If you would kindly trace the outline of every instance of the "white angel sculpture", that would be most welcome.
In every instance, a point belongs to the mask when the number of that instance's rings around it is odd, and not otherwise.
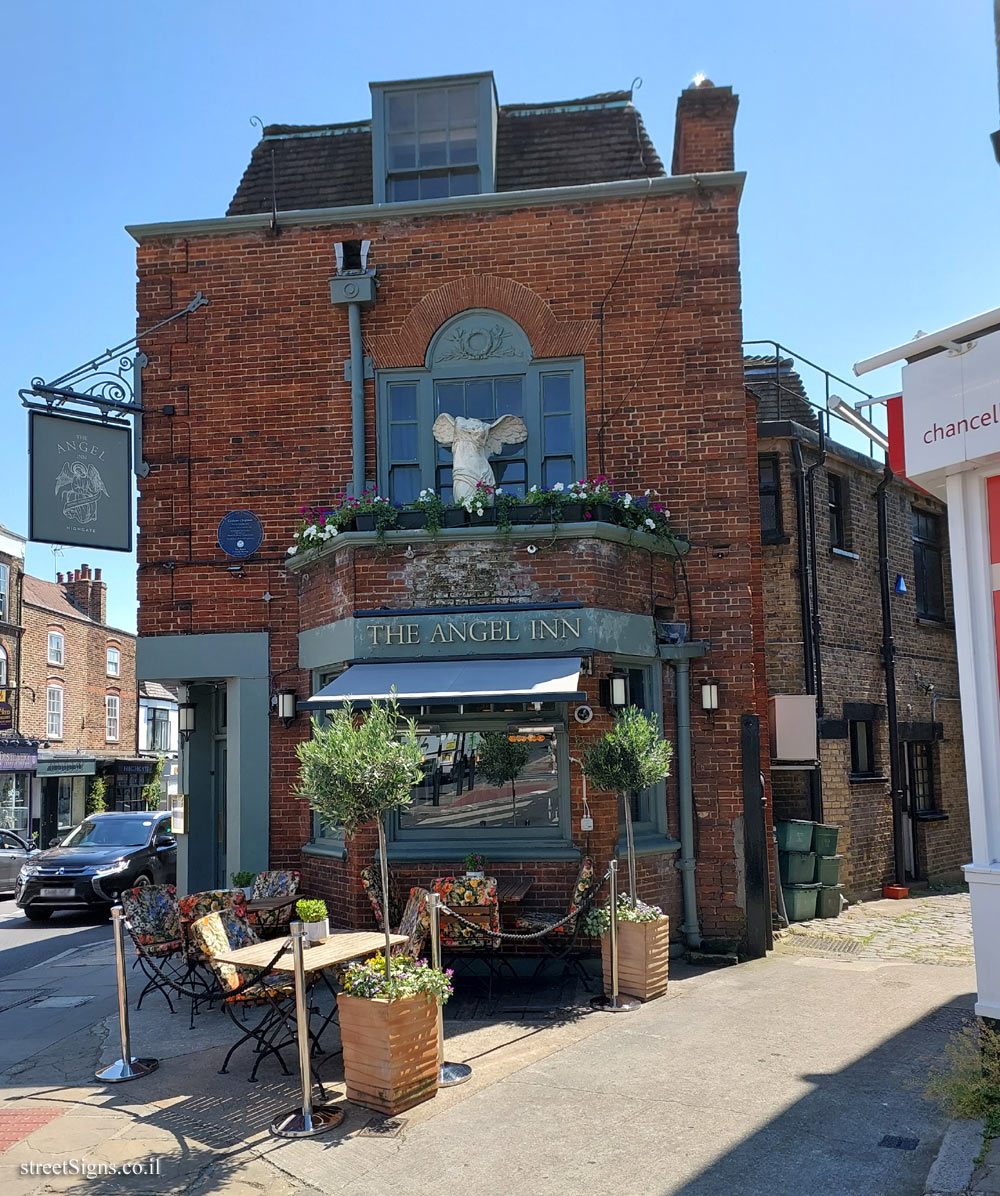
[[[474,495],[477,483],[481,482],[492,488],[496,483],[488,457],[500,452],[505,444],[519,444],[527,439],[528,432],[524,421],[517,416],[505,415],[490,423],[472,418],[442,414],[437,417],[432,427],[433,438],[443,446],[450,447],[453,455],[452,484],[454,500],[460,502]]]

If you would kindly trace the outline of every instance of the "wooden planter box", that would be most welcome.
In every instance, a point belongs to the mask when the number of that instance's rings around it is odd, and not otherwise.
[[[420,994],[392,1001],[367,999],[339,992],[338,1004],[347,1097],[354,1102],[390,1115],[397,1114],[435,1096],[438,1088],[438,1009],[436,1001]]]
[[[619,964],[619,992],[647,1001],[663,995],[667,991],[669,955],[669,919],[665,914],[654,922],[640,923],[618,922]],[[602,938],[602,961],[605,993],[611,994],[611,974],[610,935]]]

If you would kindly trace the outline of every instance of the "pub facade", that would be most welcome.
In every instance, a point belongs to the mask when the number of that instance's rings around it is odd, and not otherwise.
[[[531,904],[564,913],[582,856],[593,856],[600,871],[624,846],[618,795],[587,790],[580,761],[624,703],[655,713],[676,752],[666,784],[628,797],[636,824],[640,895],[671,913],[674,938],[687,945],[743,943],[747,934],[746,802],[759,803],[766,725],[754,408],[743,388],[737,214],[743,176],[733,169],[734,95],[703,80],[679,97],[671,172],[665,170],[628,92],[554,103],[498,105],[492,74],[372,84],[372,118],[342,125],[266,127],[226,217],[137,226],[139,329],[153,326],[201,290],[209,303],[144,340],[144,477],[140,482],[138,677],[181,689],[183,828],[179,841],[179,885],[190,890],[225,883],[237,868],[293,867],[340,925],[368,925],[371,911],[359,877],[377,849],[374,827],[349,838],[317,821],[297,791],[296,745],[311,733],[309,719],[347,700],[360,706],[393,693],[416,721],[426,769],[410,805],[387,825],[389,865],[401,888],[460,870],[467,852],[484,853],[491,875],[531,877]],[[495,485],[516,504],[503,515],[458,505],[471,468],[460,437],[480,432]],[[495,731],[527,746],[527,761],[511,787],[490,783],[479,766],[482,736]],[[615,503],[544,506],[537,496],[605,478]],[[249,511],[261,529],[257,551],[242,555],[220,531],[228,517]],[[346,494],[372,509],[376,493],[393,517],[341,519]],[[413,519],[434,491],[448,518]],[[618,517],[630,505],[659,509],[656,521]]]

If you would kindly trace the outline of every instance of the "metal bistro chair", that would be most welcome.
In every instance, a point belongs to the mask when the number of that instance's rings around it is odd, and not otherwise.
[[[194,1018],[201,1004],[206,1002],[211,1005],[221,992],[208,957],[190,934],[190,929],[194,922],[211,913],[223,913],[234,914],[245,920],[246,908],[246,898],[243,889],[211,890],[190,894],[179,899],[179,909],[188,969],[187,978],[192,986],[190,1029],[194,1028]]]
[[[536,977],[550,959],[563,960],[564,974],[567,966],[571,967],[589,984],[590,978],[583,967],[581,957],[582,952],[581,943],[583,918],[596,896],[599,888],[592,858],[584,856],[582,860],[570,897],[568,913],[573,917],[563,922],[564,914],[553,915],[547,911],[524,910],[518,914],[515,924],[517,929],[533,933],[548,928],[552,932],[541,937],[538,942],[546,953],[540,960],[535,970]]]
[[[171,1012],[175,1012],[169,992],[170,983],[184,984],[188,970],[178,901],[175,885],[148,885],[121,891],[120,896],[126,927],[136,949],[136,961],[148,980],[138,998],[136,1009],[140,1009],[144,998],[150,991],[159,991],[165,997]]]
[[[285,950],[285,943],[276,943],[274,956],[267,966],[259,968],[238,967],[218,960],[218,956],[260,940],[243,917],[229,911],[211,913],[193,922],[190,927],[190,935],[199,952],[215,973],[222,996],[222,1006],[242,1036],[229,1048],[219,1072],[226,1075],[231,1057],[240,1046],[252,1039],[256,1042],[256,1058],[248,1080],[255,1082],[260,1064],[267,1055],[274,1054],[285,1076],[291,1074],[281,1053],[283,1047],[295,1045],[296,1037],[294,978],[291,973],[270,970]],[[255,1023],[247,1025],[245,1015],[248,1008],[263,1009],[263,1016]],[[317,1036],[309,1030],[314,1049],[320,1050]],[[244,1021],[239,1018],[237,1009],[244,1015]]]
[[[488,999],[492,999],[492,985],[500,940],[500,919],[496,877],[486,877],[446,876],[432,881],[432,890],[439,894],[442,903],[454,910],[458,917],[442,912],[440,918],[440,936],[442,950],[454,955],[456,960],[469,961],[478,959],[485,963],[489,971]],[[477,930],[465,923],[474,923]]]
[[[299,893],[300,872],[292,870],[275,870],[262,872],[255,879],[252,891],[251,901],[275,897],[293,896]],[[287,932],[294,912],[294,903],[279,909],[267,911],[248,911],[248,920],[265,938]]]

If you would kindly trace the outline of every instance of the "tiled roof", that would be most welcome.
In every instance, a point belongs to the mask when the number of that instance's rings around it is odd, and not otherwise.
[[[504,105],[498,109],[496,191],[506,191],[587,184],[627,179],[663,176],[666,172],[628,92],[617,92],[552,103]],[[265,128],[226,215],[238,215],[271,211],[272,181],[279,211],[367,204],[373,203],[371,121],[315,126],[270,125]]]
[[[176,693],[160,683],[153,681],[140,681],[138,688],[139,698],[172,702],[177,702],[178,698]]]
[[[23,578],[23,601],[32,605],[61,615],[97,625],[96,621],[71,602],[63,587],[57,583],[47,581],[25,574]]]
[[[779,358],[773,356],[744,356],[745,385],[757,400],[757,419],[760,423],[778,420],[791,420],[811,428],[817,428],[817,411],[810,403],[800,376],[794,368],[792,358]]]

